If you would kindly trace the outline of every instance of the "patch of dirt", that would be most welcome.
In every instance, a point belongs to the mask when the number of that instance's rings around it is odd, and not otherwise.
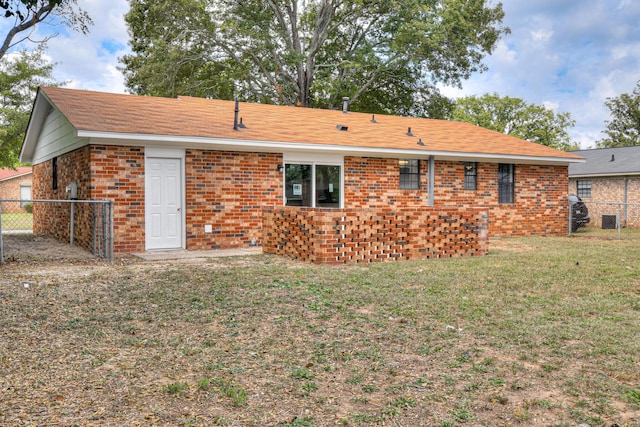
[[[91,260],[96,258],[93,254],[78,246],[59,241],[49,236],[34,234],[4,234],[2,237],[5,262],[24,261],[69,260]]]

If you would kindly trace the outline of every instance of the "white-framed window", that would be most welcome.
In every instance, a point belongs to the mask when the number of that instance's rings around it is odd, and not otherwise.
[[[31,185],[21,185],[20,188],[20,197],[21,201],[20,206],[22,209],[27,203],[31,203],[24,200],[31,200],[32,198]]]
[[[289,206],[339,208],[343,206],[343,159],[332,156],[316,156],[312,161],[304,157],[306,156],[284,155],[284,204]]]

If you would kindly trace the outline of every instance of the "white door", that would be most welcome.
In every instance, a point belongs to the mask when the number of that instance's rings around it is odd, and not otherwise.
[[[178,158],[159,158],[147,157],[145,170],[146,182],[146,201],[145,205],[146,217],[146,249],[177,249],[183,247],[182,178],[182,160]]]

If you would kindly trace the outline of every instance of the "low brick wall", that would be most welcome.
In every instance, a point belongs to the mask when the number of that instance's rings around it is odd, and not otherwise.
[[[488,239],[487,232],[488,218],[485,210],[452,207],[446,208],[393,209],[389,208],[369,209],[324,209],[289,207],[264,208],[263,215],[263,252],[287,256],[320,264],[363,263],[404,260],[486,255],[488,251]]]

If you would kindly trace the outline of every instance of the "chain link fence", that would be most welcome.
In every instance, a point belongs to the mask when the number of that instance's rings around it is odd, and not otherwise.
[[[5,253],[8,240],[24,238],[25,235],[38,235],[49,236],[61,242],[67,242],[72,246],[77,246],[91,253],[96,257],[107,259],[113,263],[113,201],[83,200],[20,200],[0,199],[0,264],[11,254]]]
[[[581,200],[582,204],[570,204],[569,209],[569,230],[570,234],[578,236],[586,236],[625,239],[636,239],[640,240],[640,203],[608,202],[595,202]],[[576,223],[582,222],[585,215],[588,217],[589,221],[582,226],[576,227]]]

